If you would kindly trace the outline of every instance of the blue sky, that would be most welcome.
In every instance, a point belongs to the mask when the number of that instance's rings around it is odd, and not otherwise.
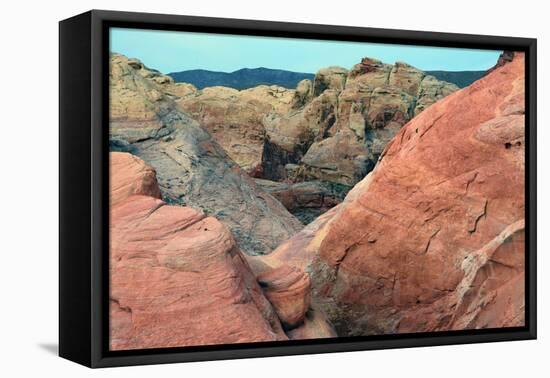
[[[379,44],[356,42],[329,41],[229,35],[113,28],[110,35],[111,51],[123,54],[129,57],[138,58],[148,66],[164,73],[194,69],[202,69],[226,72],[230,72],[243,68],[252,68],[263,67],[301,72],[314,73],[321,68],[334,65],[350,68],[366,56],[381,60],[386,63],[403,61],[423,70],[440,70],[455,71],[488,69],[496,63],[500,51]]]

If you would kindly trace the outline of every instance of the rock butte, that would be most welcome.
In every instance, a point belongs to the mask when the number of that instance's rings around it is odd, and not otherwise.
[[[266,254],[302,228],[302,224],[273,197],[256,186],[252,178],[237,165],[201,125],[179,109],[176,102],[194,93],[194,89],[185,84],[174,84],[172,79],[146,67],[141,62],[113,53],[111,60],[110,94],[111,98],[111,118],[110,127],[111,149],[130,152],[139,157],[155,169],[163,199],[169,203],[192,206],[215,216],[230,228],[240,247],[247,254]]]
[[[386,148],[377,167],[350,192],[344,201],[277,248],[273,253],[261,259],[274,268],[282,262],[310,272],[312,280],[312,301],[321,307],[341,335],[378,334],[524,325],[524,154],[525,130],[524,107],[524,55],[517,52],[512,62],[500,65],[484,78],[436,103],[416,117],[403,128]]]

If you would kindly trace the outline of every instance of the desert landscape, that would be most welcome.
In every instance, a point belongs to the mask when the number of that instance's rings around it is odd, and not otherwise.
[[[373,57],[364,57],[352,67],[327,66],[312,74],[285,74],[264,69],[224,75],[195,72],[164,74],[131,57],[112,52],[110,61],[110,349],[121,350],[392,334],[522,326],[525,320],[525,234],[525,65],[523,53],[503,52],[491,70],[465,75],[423,71],[403,62],[385,63]]]

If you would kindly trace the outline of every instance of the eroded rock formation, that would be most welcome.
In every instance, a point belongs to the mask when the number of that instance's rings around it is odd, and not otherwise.
[[[174,84],[171,79],[147,68],[137,61],[115,54],[111,59],[110,93],[111,97],[111,117],[110,130],[111,144],[115,149],[130,151],[155,169],[163,199],[169,203],[192,206],[214,216],[229,227],[243,251],[249,254],[261,254],[269,252],[301,228],[302,224],[283,207],[276,199],[256,186],[254,182],[225,152],[206,130],[195,120],[179,109],[177,103],[181,98],[169,93],[190,89],[184,84]]]
[[[256,87],[239,91],[228,87],[209,87],[197,92],[192,96],[188,96],[177,101],[178,107],[187,113],[201,124],[215,139],[233,160],[252,176],[262,176],[262,157],[264,146],[265,134],[262,122],[264,116],[271,113],[278,114],[286,114],[290,108],[294,95],[294,90],[289,90],[282,87],[261,85]]]
[[[281,265],[279,267],[265,271],[258,275],[257,279],[265,294],[274,307],[283,325],[287,328],[291,329],[304,322],[305,315],[310,305],[311,295],[311,282],[308,274],[301,270],[287,265]]]
[[[265,297],[246,261],[227,227],[215,219],[189,207],[170,206],[157,198],[151,197],[160,191],[151,184],[139,194],[117,190],[117,185],[111,185],[111,197],[119,199],[110,209],[110,345],[112,350],[118,350],[263,341],[287,340],[278,318],[270,303]],[[120,181],[119,177],[129,177],[125,167],[138,165],[148,172],[155,172],[138,158],[126,153],[111,154],[111,172],[112,182]],[[138,187],[143,180],[143,175],[139,172],[134,177]]]
[[[344,201],[283,244],[266,258],[272,266],[283,262],[310,271],[313,287],[313,302],[320,306],[341,335],[358,335],[524,325],[524,250],[525,178],[524,55],[516,52],[513,61],[502,65],[480,80],[429,107],[401,129],[385,149],[376,168],[351,191]],[[374,70],[382,81],[382,74]]]
[[[282,260],[274,259],[271,254],[260,256],[246,256],[249,266],[256,276],[258,282],[262,288],[264,293],[274,308],[288,337],[293,340],[304,339],[337,337],[336,331],[322,310],[312,299],[312,292],[310,274],[300,265],[292,261],[288,263]]]
[[[160,199],[161,195],[156,176],[156,172],[149,166],[140,159],[128,153],[113,152],[109,154],[111,170],[116,174],[111,175],[110,182],[110,206],[114,206],[129,196],[136,194],[146,195]]]
[[[373,168],[385,145],[407,121],[433,103],[457,89],[454,85],[440,81],[404,63],[391,65],[367,58],[349,70],[339,67],[330,67],[319,70],[313,81],[307,79],[300,82],[295,90],[263,85],[241,91],[226,87],[209,87],[199,90],[189,84],[173,82],[172,78],[145,67],[140,61],[113,54],[111,72],[111,98],[111,149],[121,151],[129,151],[150,160],[140,154],[145,148],[136,149],[136,143],[144,145],[151,140],[173,141],[174,124],[196,123],[208,132],[227,155],[251,177],[290,182],[317,181],[341,186],[345,194]],[[277,245],[267,241],[262,245],[242,247],[248,252],[264,253]],[[329,207],[322,207],[319,212],[308,210],[297,215],[306,223]],[[183,191],[172,188],[168,201],[183,201]],[[229,224],[239,240],[248,238],[236,225]],[[159,180],[164,191],[164,171],[159,169]],[[289,237],[287,230],[275,230],[278,235]],[[289,226],[295,230],[296,223]]]
[[[266,85],[241,91],[221,87],[199,90],[146,68],[138,61],[113,54],[111,69],[111,150],[133,153],[111,153],[111,234],[111,292],[112,345],[116,349],[294,339],[517,326],[524,324],[525,152],[524,56],[506,53],[485,77],[460,91],[404,63],[389,65],[367,58],[349,71],[335,66],[320,71],[313,81],[303,80],[295,91]],[[309,225],[304,228],[288,209]],[[199,314],[180,325],[189,313]]]
[[[329,67],[318,72],[312,85],[304,81],[297,90],[294,110],[285,115],[271,114],[264,119],[269,149],[277,152],[264,155],[264,160],[269,167],[264,173],[264,178],[277,179],[293,177],[285,168],[285,164],[299,164],[303,175],[310,179],[316,179],[346,185],[350,188],[373,169],[382,150],[403,125],[430,105],[458,89],[455,85],[441,81],[405,63],[398,62],[393,65],[385,64],[374,59],[365,58],[349,71],[338,67]],[[273,156],[282,158],[273,160]],[[310,93],[304,93],[309,88]]]

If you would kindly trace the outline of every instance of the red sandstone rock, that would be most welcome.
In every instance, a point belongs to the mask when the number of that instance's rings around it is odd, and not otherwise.
[[[304,272],[310,271],[312,261],[315,256],[322,231],[320,231],[338,210],[338,205],[320,216],[313,222],[308,225],[300,232],[282,244],[269,255],[257,256],[246,256],[252,270],[257,275],[260,282],[276,284],[280,289],[272,290],[265,286],[264,292],[277,310],[282,321],[285,317],[278,308],[285,306],[291,309],[296,314],[300,314],[301,323],[294,324],[295,328],[287,329],[287,336],[291,339],[328,338],[337,336],[336,331],[320,307],[311,298],[311,286],[309,274]],[[288,285],[288,283],[294,281],[301,283],[298,285]],[[270,291],[275,291],[278,295],[270,295]],[[284,279],[284,274],[288,275],[290,279]],[[303,276],[308,276],[306,283]],[[293,290],[288,290],[288,286]]]
[[[513,61],[497,68],[484,78],[432,105],[406,125],[386,147],[376,168],[348,194],[346,200],[332,211],[332,216],[311,235],[305,237],[308,227],[274,251],[272,260],[287,258],[310,267],[313,286],[313,301],[320,304],[340,335],[356,335],[524,325],[523,248],[522,224],[525,212],[524,151],[525,135],[524,104],[524,55],[516,52]]]
[[[110,164],[112,171],[117,173],[110,176],[110,204],[112,207],[132,194],[141,194],[150,196],[156,198],[162,198],[157,181],[155,170],[146,164],[140,159],[128,153],[114,152],[110,152]]]
[[[306,226],[299,232],[291,238],[284,242],[270,254],[265,256],[248,258],[252,265],[255,266],[255,261],[259,261],[273,268],[286,264],[295,267],[304,271],[310,271],[312,263],[318,252],[319,246],[324,237],[326,227],[329,222],[339,210],[342,205],[338,205],[320,216],[311,223]]]
[[[128,153],[110,153],[111,171],[110,275],[111,331],[110,347],[114,350],[258,341],[284,340],[286,337],[274,310],[262,292],[228,229],[217,220],[189,207],[169,206],[159,200],[160,194],[154,170],[138,158]]]
[[[215,219],[188,207],[170,206],[155,198],[135,195],[130,197],[111,208],[110,242],[111,322],[110,347],[115,350],[281,340],[286,338],[275,312],[261,290],[228,229]]]
[[[338,336],[326,317],[320,310],[311,308],[306,313],[303,323],[299,326],[286,332],[288,337],[293,340],[304,340],[322,338],[332,338]]]
[[[309,275],[298,269],[282,264],[279,268],[272,269],[258,275],[257,279],[265,294],[268,299],[274,307],[281,321],[286,328],[292,328],[303,322],[307,310],[310,304],[311,285]]]
[[[518,251],[524,251],[525,237],[525,223],[523,219],[503,229],[503,232],[477,251],[471,254],[462,262],[461,267],[465,275],[453,293],[436,302],[427,309],[422,307],[413,309],[404,316],[399,324],[399,332],[411,332],[418,328],[419,319],[427,323],[423,326],[430,329],[439,329],[444,325],[449,328],[456,330],[472,328],[498,328],[524,325],[525,315],[524,301],[525,279],[524,255]],[[448,309],[452,306],[457,306],[450,320]]]

